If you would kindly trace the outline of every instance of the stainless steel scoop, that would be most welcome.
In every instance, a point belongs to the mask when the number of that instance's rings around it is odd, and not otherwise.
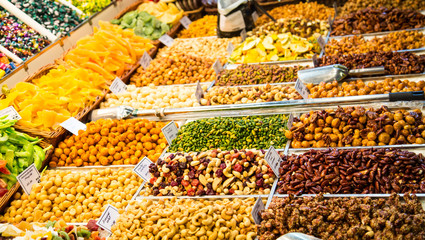
[[[349,76],[356,76],[354,77],[365,76],[380,75],[385,74],[385,70],[383,66],[377,67],[350,70],[346,67],[340,64],[331,65],[303,70],[298,71],[298,78],[304,83],[309,83],[318,84],[321,82],[340,81]]]
[[[276,239],[279,240],[322,240],[313,236],[297,232],[291,232],[293,233],[288,233]]]

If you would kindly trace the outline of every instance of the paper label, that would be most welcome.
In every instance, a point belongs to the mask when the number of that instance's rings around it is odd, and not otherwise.
[[[73,134],[78,136],[78,131],[80,130],[84,130],[84,132],[87,128],[87,126],[83,123],[73,117],[70,117],[70,118],[60,124],[60,126],[61,126]]]
[[[195,95],[198,101],[201,102],[201,100],[204,94],[203,95],[203,90],[199,81],[198,80],[196,88]]]
[[[158,40],[164,44],[165,45],[169,47],[171,47],[173,45],[174,39],[169,36],[168,34],[165,34],[161,36]]]
[[[96,224],[105,230],[111,233],[112,226],[115,224],[119,216],[119,212],[118,209],[113,206],[109,204],[108,204],[105,209],[105,210],[100,217]]]
[[[180,20],[180,22],[183,26],[184,28],[189,29],[189,25],[193,22],[186,16],[183,16]]]
[[[309,91],[302,81],[299,80],[299,78],[296,82],[295,87],[296,90],[304,99],[308,99],[309,93]]]
[[[325,48],[325,44],[326,45],[325,41],[322,36],[319,36],[318,40],[317,38],[318,43],[322,49]]]
[[[169,123],[161,129],[161,130],[165,137],[169,145],[171,145],[172,141],[177,137],[178,129],[174,122],[175,121],[172,121]]]
[[[227,16],[221,15],[220,14],[219,21],[219,27],[221,31],[226,32],[234,32],[245,28],[246,27],[242,12],[239,10]]]
[[[289,130],[292,126],[294,119],[294,115],[291,113],[288,119],[287,126]]]
[[[149,165],[153,163],[149,158],[145,157],[135,166],[135,167],[133,170],[136,174],[142,178],[145,182],[148,182],[150,180],[151,176],[149,172]]]
[[[243,29],[240,34],[242,41],[243,43],[247,37],[247,33],[245,29]]]
[[[218,58],[214,63],[213,66],[213,68],[217,76],[222,70],[222,66]]]
[[[252,14],[253,23],[255,24],[257,21],[259,17],[258,13],[257,13],[255,10]]]
[[[118,77],[116,77],[112,83],[109,88],[113,94],[118,94],[127,90],[127,85]]]
[[[24,191],[27,195],[30,195],[32,187],[35,183],[39,183],[40,181],[41,176],[39,172],[35,166],[35,164],[32,164],[17,176],[17,179]]]
[[[230,42],[229,43],[227,47],[227,51],[229,54],[233,54],[231,53],[233,52],[235,48],[233,44]]]
[[[266,161],[269,165],[277,177],[279,177],[279,170],[281,158],[279,154],[273,146],[270,146],[270,147],[266,153],[265,158]]]
[[[143,55],[140,60],[140,65],[146,70],[149,66],[152,60],[151,56],[145,51]]]
[[[256,202],[252,209],[251,214],[254,220],[255,224],[260,225],[262,220],[261,216],[260,215],[260,211],[265,210],[265,207],[263,202],[262,201],[261,197],[259,197]]]
[[[19,120],[22,118],[13,106],[10,106],[4,109],[0,110],[0,117],[7,115],[6,119],[11,120]]]

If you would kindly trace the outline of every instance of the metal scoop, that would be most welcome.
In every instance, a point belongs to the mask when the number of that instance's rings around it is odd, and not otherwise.
[[[276,239],[279,240],[322,240],[313,236],[297,232],[290,232],[292,233],[288,233]]]
[[[385,70],[383,66],[377,67],[350,70],[346,67],[340,64],[331,65],[303,70],[298,71],[298,78],[304,83],[309,83],[318,84],[321,82],[340,81],[349,76],[354,76],[358,77],[361,76],[365,76],[380,75],[385,74]]]

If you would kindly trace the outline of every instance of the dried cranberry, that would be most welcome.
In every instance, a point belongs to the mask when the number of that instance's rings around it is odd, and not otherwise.
[[[164,182],[162,182],[158,185],[160,185],[160,188],[165,188],[166,187],[166,183]]]
[[[265,154],[265,151],[263,149],[259,150],[263,153],[261,154]]]
[[[235,190],[234,189],[230,189],[229,192],[230,194],[234,194]]]
[[[215,195],[215,191],[211,189],[208,189],[206,192],[207,195]]]
[[[208,190],[209,189],[212,189],[212,184],[208,182],[206,186]]]
[[[188,177],[191,179],[195,178],[195,171],[191,171],[188,173]]]
[[[175,158],[175,155],[173,154],[171,154],[168,156],[171,160]]]
[[[206,194],[206,191],[201,189],[200,189],[196,192],[196,196],[197,195],[201,196]]]
[[[225,163],[221,163],[220,166],[221,169],[225,169],[227,167]]]
[[[259,179],[263,177],[263,174],[261,172],[256,174],[256,178]]]
[[[180,185],[175,181],[171,181],[170,185],[172,186],[172,187]]]
[[[237,171],[238,172],[242,172],[243,168],[242,165],[238,164],[236,164],[233,166],[233,170]]]
[[[217,169],[215,173],[217,177],[222,177],[223,175],[223,170],[222,169],[218,169],[218,171]]]
[[[184,169],[188,168],[187,167],[187,163],[185,162],[179,162],[178,166],[179,164],[179,168]]]
[[[262,187],[264,182],[264,181],[262,178],[256,181],[256,185],[259,187]]]
[[[152,173],[155,175],[153,176],[157,178],[160,177],[160,173],[158,172]]]

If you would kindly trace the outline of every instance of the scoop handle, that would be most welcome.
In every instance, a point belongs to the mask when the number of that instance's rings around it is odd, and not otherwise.
[[[384,67],[382,66],[378,66],[380,67],[374,67],[358,69],[353,69],[349,71],[349,75],[352,76],[356,76],[373,75],[382,75],[386,72]]]
[[[408,101],[421,100],[425,100],[424,91],[413,91],[409,92],[405,92],[389,93],[389,99],[391,102],[398,101]]]

